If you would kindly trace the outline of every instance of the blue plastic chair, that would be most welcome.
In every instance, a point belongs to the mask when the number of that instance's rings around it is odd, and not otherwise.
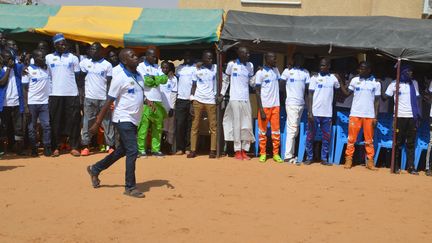
[[[379,156],[379,155],[381,148],[391,149],[393,144],[393,115],[389,113],[380,113],[378,116],[376,129],[375,130],[374,137],[375,155],[374,160],[376,166]],[[402,148],[401,155],[401,157],[402,165],[406,163],[406,153],[404,148]]]
[[[308,113],[306,109],[304,109],[301,119],[299,131],[299,135],[298,158],[298,162],[303,162],[306,150],[306,146],[307,128],[306,130],[307,122],[307,113]],[[333,161],[333,148],[334,142],[335,126],[332,126],[331,137],[329,151],[329,156],[328,161],[331,162]],[[320,129],[317,129],[316,132],[314,141],[321,141],[322,139],[322,134]]]
[[[348,135],[349,117],[349,112],[345,112],[339,111],[336,114],[336,126],[335,135],[332,137],[335,137],[335,146],[333,159],[333,163],[339,165],[341,160],[342,155],[344,146],[347,144]],[[361,129],[358,135],[356,144],[359,145],[364,145],[363,130],[364,129]]]
[[[415,146],[415,152],[414,163],[415,169],[418,169],[418,167],[422,152],[427,150],[429,142],[430,136],[429,119],[422,121],[419,128],[418,128],[416,137]],[[401,167],[401,169],[406,169],[406,149],[404,149],[403,157]]]

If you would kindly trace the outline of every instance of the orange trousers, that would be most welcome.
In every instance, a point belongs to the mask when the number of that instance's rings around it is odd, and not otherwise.
[[[355,149],[355,144],[357,140],[358,133],[360,132],[361,128],[363,128],[365,146],[367,157],[368,159],[373,160],[374,156],[374,143],[373,145],[374,128],[373,124],[374,118],[368,118],[354,117],[350,116],[349,120],[348,135],[348,139],[346,151],[346,157],[351,157],[352,159]]]
[[[259,138],[260,155],[266,155],[266,151],[267,135],[266,137],[267,126],[270,121],[271,131],[271,135],[273,146],[273,155],[279,154],[280,140],[280,106],[276,106],[278,107],[264,108],[263,109],[267,119],[263,120],[262,121],[261,116],[259,111],[258,114]]]

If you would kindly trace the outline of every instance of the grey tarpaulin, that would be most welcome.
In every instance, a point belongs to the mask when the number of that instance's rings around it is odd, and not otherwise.
[[[411,61],[432,63],[432,20],[399,18],[395,17],[377,16],[354,17],[334,16],[289,16],[265,14],[236,11],[228,11],[221,37],[226,51],[237,42],[263,50],[269,49],[286,51],[286,44],[294,44],[304,46],[326,47],[330,49],[345,49],[374,50],[393,57]]]

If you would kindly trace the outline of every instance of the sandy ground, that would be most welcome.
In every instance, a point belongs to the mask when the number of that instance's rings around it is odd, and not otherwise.
[[[0,163],[0,242],[310,242],[432,242],[432,178],[423,175],[413,176],[406,174],[392,176],[387,168],[376,172],[367,171],[362,165],[348,171],[339,166],[325,167],[318,164],[307,166],[296,166],[271,162],[260,164],[256,158],[250,161],[237,161],[231,158],[211,160],[204,156],[189,160],[182,156],[173,156],[162,159],[138,159],[136,172],[138,187],[146,192],[144,200],[123,196],[124,170],[125,164],[123,159],[99,176],[103,186],[97,190],[91,187],[89,177],[85,169],[87,165],[104,156],[100,154],[82,158],[74,158],[66,154],[58,158],[14,159],[3,158]]]

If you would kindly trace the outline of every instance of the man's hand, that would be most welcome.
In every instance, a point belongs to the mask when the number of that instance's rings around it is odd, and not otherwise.
[[[308,121],[312,123],[314,122],[314,120],[312,112],[308,112]]]
[[[113,102],[110,106],[110,110],[113,111],[115,107],[114,103]]]
[[[221,95],[216,95],[216,100],[217,104],[220,104],[223,100],[223,96]]]
[[[147,105],[151,108],[152,112],[155,112],[156,111],[156,107],[154,103],[151,101],[147,99],[146,98],[145,104]]]
[[[9,59],[7,65],[7,67],[12,68],[14,67],[15,63],[13,59]]]
[[[195,65],[197,69],[200,69],[203,64],[200,60],[199,63],[198,61]]]
[[[377,124],[377,119],[376,118],[372,120],[372,125],[375,129]]]
[[[261,120],[266,120],[266,115],[263,109],[261,109],[259,110],[260,114]]]

